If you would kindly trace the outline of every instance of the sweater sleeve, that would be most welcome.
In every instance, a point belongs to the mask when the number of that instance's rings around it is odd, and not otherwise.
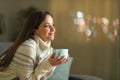
[[[44,64],[39,64],[37,68],[35,70],[35,75],[39,76],[37,78],[37,80],[38,80],[42,78],[43,76],[48,78],[50,76],[51,76],[52,73],[55,68],[55,67],[52,66],[48,61],[48,60],[43,63]],[[49,75],[49,73],[50,73],[50,74]],[[45,75],[46,75],[47,76],[45,76]]]
[[[31,47],[33,46],[25,45],[21,45],[18,49],[13,60],[13,66],[15,67],[17,74],[20,79],[21,80],[46,80],[45,78],[49,76],[54,71],[55,67],[50,64],[48,60],[46,60],[42,63],[36,66],[36,52],[35,48]],[[49,75],[47,74],[50,73]]]

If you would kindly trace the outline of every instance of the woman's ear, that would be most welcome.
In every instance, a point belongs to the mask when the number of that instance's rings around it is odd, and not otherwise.
[[[33,32],[35,35],[37,32],[35,28]]]
[[[38,32],[36,28],[34,31],[34,34],[38,34]]]

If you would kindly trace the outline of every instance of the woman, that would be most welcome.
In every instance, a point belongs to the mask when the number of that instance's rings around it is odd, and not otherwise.
[[[55,66],[59,65],[66,62],[68,60],[64,57],[59,57],[55,58],[53,52],[51,45],[51,41],[54,40],[55,29],[53,20],[53,16],[47,11],[39,11],[32,13],[28,18],[23,29],[14,43],[10,48],[1,55],[0,56],[0,80],[47,80],[47,78],[51,76],[55,68]]]

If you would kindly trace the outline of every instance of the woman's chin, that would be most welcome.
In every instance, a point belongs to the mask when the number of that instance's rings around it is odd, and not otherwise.
[[[54,40],[54,37],[52,36],[47,39],[50,41]]]

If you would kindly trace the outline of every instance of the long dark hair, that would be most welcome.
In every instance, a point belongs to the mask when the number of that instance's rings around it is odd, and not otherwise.
[[[38,11],[32,12],[32,13],[28,18],[25,24],[24,25],[24,26],[17,38],[13,44],[10,48],[0,55],[0,69],[1,71],[7,68],[11,62],[15,54],[16,50],[19,46],[21,43],[30,38],[34,39],[33,38],[35,28],[36,29],[38,29],[39,26],[44,19],[46,15],[49,15],[53,17],[48,11],[45,11],[41,10],[43,11]]]

